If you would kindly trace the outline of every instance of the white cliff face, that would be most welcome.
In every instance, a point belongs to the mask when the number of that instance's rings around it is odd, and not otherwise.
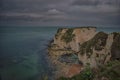
[[[96,68],[98,66],[102,64],[106,64],[107,62],[110,61],[110,58],[111,58],[111,47],[113,42],[113,37],[114,35],[113,34],[109,34],[106,40],[106,45],[105,46],[104,45],[102,50],[95,50],[95,47],[92,49],[93,52],[92,53],[91,55],[89,58],[86,54],[88,54],[88,53],[84,53],[83,55],[79,54],[79,59],[80,59],[80,61],[82,61],[85,66],[88,63],[90,64],[91,67],[95,67]],[[90,53],[89,54],[90,54]]]
[[[58,47],[58,49],[63,49],[66,44],[65,42],[61,40],[61,38],[65,33],[68,29],[63,29],[58,32],[56,34],[54,38],[54,40],[53,44],[56,44]]]
[[[96,33],[96,28],[73,28],[72,34],[74,35],[74,36],[71,41],[67,43],[63,40],[62,39],[62,35],[63,37],[66,33],[68,29],[67,28],[63,29],[57,33],[56,32],[56,36],[54,38],[54,42],[52,43],[57,45],[59,49],[62,49],[67,48],[68,49],[69,48],[77,52],[78,50],[79,52],[80,44],[81,44],[87,41],[92,38],[93,38]]]
[[[48,47],[48,52],[54,65],[59,67],[58,72],[60,73],[56,73],[59,75],[57,76],[62,76],[66,75],[62,73],[65,73],[67,69],[71,69],[69,65],[64,61],[64,62],[60,62],[59,59],[62,55],[68,54],[72,54],[77,55],[78,61],[82,62],[83,63],[82,67],[86,66],[88,63],[93,68],[98,68],[98,66],[102,64],[102,65],[105,64],[110,61],[111,57],[115,56],[113,57],[119,59],[120,59],[120,33],[108,34],[107,34],[103,32],[96,32],[96,28],[92,27],[88,28],[84,27],[85,28],[67,28],[59,29],[55,35],[53,42],[49,45],[51,45],[49,49]],[[81,70],[81,66],[80,68],[80,69],[76,67],[77,69]],[[72,63],[70,64],[74,64],[76,63]],[[77,73],[79,72],[75,72],[75,74]],[[80,66],[82,65],[78,65]]]
[[[104,49],[102,53],[106,55],[105,58],[104,63],[106,63],[110,60],[111,56],[111,48],[113,41],[113,37],[114,35],[113,34],[109,34],[107,40],[106,39],[106,44]]]
[[[64,29],[59,29],[55,35],[53,42],[51,43],[49,49],[48,47],[48,52],[50,56],[50,58],[52,62],[57,68],[57,72],[55,72],[55,73],[57,77],[64,76],[66,75],[64,74],[68,74],[67,77],[71,75],[72,72],[72,76],[73,76],[79,73],[81,70],[82,66],[79,64],[77,65],[80,65],[76,67],[75,65],[74,67],[75,68],[70,68],[72,67],[68,64],[64,62],[63,63],[59,61],[60,56],[63,55],[68,54],[72,54],[78,52],[79,52],[80,48],[80,45],[85,42],[88,41],[88,40],[93,38],[97,32],[96,33],[96,28],[71,28],[73,29],[66,28],[62,28]],[[78,73],[78,70],[73,72],[74,69],[79,69],[79,71]],[[74,66],[74,64],[76,65],[76,63],[70,63],[73,64]],[[66,70],[68,70],[68,73],[66,73]]]

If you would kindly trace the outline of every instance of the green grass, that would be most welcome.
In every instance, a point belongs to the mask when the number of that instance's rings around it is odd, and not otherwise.
[[[67,43],[71,42],[75,35],[73,33],[74,28],[73,30],[73,28],[69,28],[64,34],[61,38],[61,40],[65,41]]]
[[[86,66],[85,70],[83,70],[80,74],[76,75],[71,78],[60,77],[58,80],[92,80],[94,76],[93,75],[92,68],[91,70],[89,66]]]
[[[90,56],[93,52],[92,48],[93,50],[94,46],[96,50],[98,50],[98,48],[96,49],[96,46],[104,46],[106,45],[106,40],[108,36],[107,34],[103,32],[100,32],[96,34],[92,39],[88,41],[83,43],[80,47],[80,54],[84,55],[82,54],[87,53],[88,57],[90,57]],[[98,44],[98,40],[101,40],[102,42],[100,45]],[[101,49],[103,48],[99,47],[99,50],[103,50]]]
[[[120,61],[111,61],[105,65],[98,66],[100,67],[97,69],[92,69],[88,66],[79,74],[74,76],[71,78],[60,77],[58,80],[101,80],[102,77],[104,77],[108,79],[109,80],[120,80]]]

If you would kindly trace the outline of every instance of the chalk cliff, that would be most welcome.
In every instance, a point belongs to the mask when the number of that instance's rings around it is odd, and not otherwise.
[[[53,44],[57,45],[56,46],[56,48],[61,49],[70,49],[75,51],[79,51],[80,44],[81,44],[87,41],[93,37],[94,37],[94,36],[96,33],[96,28],[94,27],[88,28],[90,27],[86,28],[82,27],[80,28],[62,28],[58,29],[57,33],[55,35]]]
[[[95,27],[81,27],[79,28],[62,28],[58,29],[57,33],[55,35],[53,42],[50,43],[48,50],[48,52],[53,63],[58,66],[59,64],[59,69],[61,72],[59,71],[59,76],[65,76],[67,74],[68,76],[70,72],[71,73],[72,70],[69,69],[71,69],[71,65],[75,64],[79,64],[79,65],[81,69],[77,68],[80,70],[82,70],[82,68],[88,64],[89,64],[91,68],[97,68],[99,65],[104,64],[105,64],[111,60],[115,59],[119,60],[120,58],[120,33],[116,33],[116,32],[108,34],[104,32],[97,32]],[[63,55],[70,57],[69,55],[71,55],[73,60],[73,59],[79,62],[76,63],[75,61],[70,61],[72,59],[70,58],[66,58],[61,60],[61,59]],[[72,57],[74,56],[75,55],[79,58],[77,59]],[[70,74],[71,75],[75,75],[79,72],[74,72],[74,74]],[[73,67],[75,67],[74,65]],[[69,60],[66,60],[67,59]],[[63,75],[60,75],[61,74]]]

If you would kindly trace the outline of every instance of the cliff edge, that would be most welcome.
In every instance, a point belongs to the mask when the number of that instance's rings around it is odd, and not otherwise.
[[[104,32],[98,32],[96,31],[96,27],[80,27],[76,28],[62,28],[58,29],[57,33],[56,33],[54,38],[52,42],[50,44],[48,48],[48,52],[50,56],[50,58],[53,63],[56,67],[56,69],[57,69],[55,73],[57,77],[63,76],[67,77],[71,77],[79,73],[83,70],[84,70],[85,66],[89,64],[91,68],[97,68],[101,65],[106,64],[110,61],[113,60],[120,60],[120,33],[115,32],[108,34]]]

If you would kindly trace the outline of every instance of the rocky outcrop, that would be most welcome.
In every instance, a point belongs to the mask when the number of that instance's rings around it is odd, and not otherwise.
[[[79,74],[82,70],[83,69],[82,65],[78,64],[73,64],[73,66],[72,64],[66,73],[66,77],[70,78],[74,76],[75,75]]]
[[[80,72],[81,68],[85,68],[83,67],[89,64],[91,68],[96,68],[100,65],[102,64],[106,64],[108,62],[113,59],[115,59],[119,60],[120,58],[120,33],[112,33],[108,34],[103,32],[97,32],[95,27],[81,27],[79,28],[64,28],[58,29],[57,33],[56,33],[53,41],[50,45],[48,49],[48,50],[50,57],[50,58],[55,65],[58,66],[59,64],[59,68],[57,68],[60,76],[65,76],[65,74],[62,74],[67,70],[69,69],[69,75],[66,76],[66,77],[70,76],[71,77],[75,75]],[[66,56],[66,54],[71,55],[69,54],[73,54],[77,55],[79,62],[77,64],[75,63],[67,63],[62,61],[62,62],[60,61],[63,55]],[[83,66],[72,66],[75,64],[82,65]],[[75,73],[71,74],[73,70],[73,72]],[[69,59],[71,58],[66,58],[66,57],[64,58]],[[68,55],[67,57],[69,57]]]
[[[115,32],[111,34],[115,35],[113,37],[113,42],[111,47],[111,51],[112,59],[115,59],[120,60],[120,33],[117,33]]]
[[[105,64],[111,60],[112,59],[118,59],[119,61],[120,57],[120,42],[119,44],[120,40],[120,33],[115,33],[107,34],[103,32],[98,32],[92,39],[82,44],[80,48],[81,49],[79,55],[79,60],[83,62],[84,65],[89,64],[90,64],[91,67],[95,67],[96,68],[100,65]]]
[[[90,64],[91,67],[96,67],[102,64],[104,64],[110,60],[111,56],[111,51],[110,53],[112,43],[113,41],[113,35],[111,35],[113,34],[109,35],[103,32],[100,32],[98,33],[90,40],[82,44],[80,50],[81,48],[79,55],[79,60],[83,62],[84,65],[89,64]]]
[[[58,29],[57,33],[55,34],[54,41],[52,44],[52,45],[56,45],[56,49],[70,49],[74,51],[79,51],[79,48],[81,44],[87,41],[93,37],[94,37],[94,36],[96,33],[96,28],[94,27],[90,27],[86,28],[83,27],[79,28],[62,28]]]

